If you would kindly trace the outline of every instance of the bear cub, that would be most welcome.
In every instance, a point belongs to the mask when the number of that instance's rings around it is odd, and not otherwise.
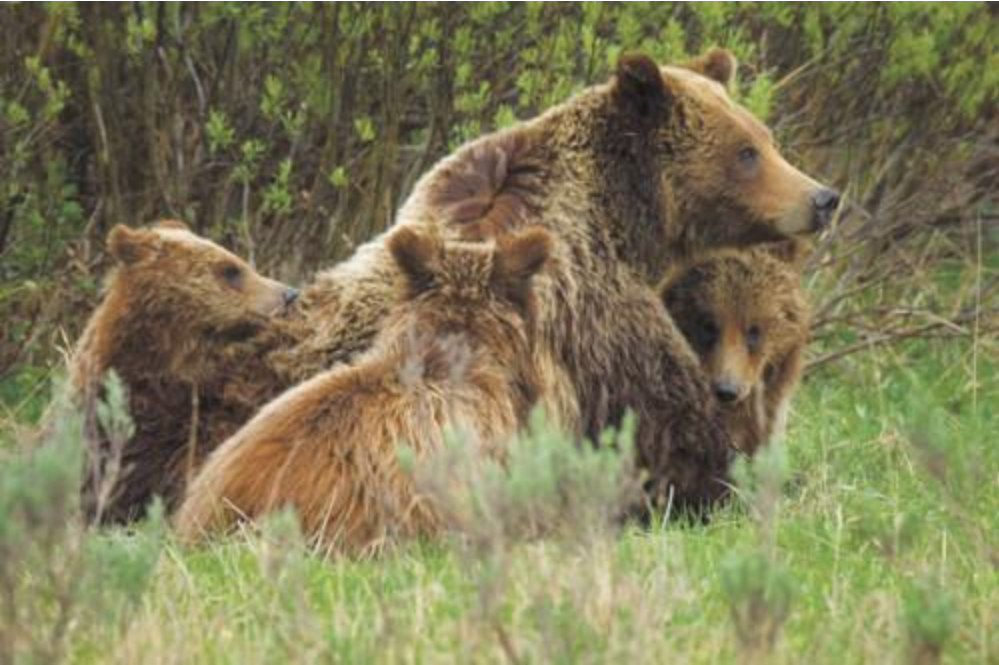
[[[780,251],[763,246],[748,251],[720,253],[695,262],[671,275],[664,281],[661,292],[663,302],[675,322],[701,360],[736,446],[749,456],[773,438],[782,435],[791,398],[801,378],[804,349],[809,337],[810,311],[800,285],[800,273],[793,264],[778,258]]]
[[[91,317],[70,361],[70,382],[85,415],[86,468],[81,497],[86,518],[93,523],[125,523],[142,516],[155,495],[162,497],[170,509],[180,498],[187,476],[200,464],[212,442],[221,442],[247,420],[279,382],[257,358],[263,349],[284,343],[273,323],[295,298],[296,290],[258,274],[246,262],[216,244],[194,234],[180,221],[163,221],[142,229],[116,226],[108,236],[108,252],[114,262],[102,301]],[[110,370],[115,370],[127,390],[129,411],[135,430],[127,441],[114,441],[98,422],[95,403]]]
[[[454,428],[487,455],[502,456],[505,442],[521,428],[539,395],[532,354],[535,304],[531,281],[549,259],[551,237],[535,227],[488,242],[444,241],[434,232],[402,227],[389,234],[386,245],[401,274],[397,305],[391,310],[371,349],[350,365],[333,368],[284,393],[214,453],[192,483],[174,522],[181,538],[191,542],[284,507],[294,508],[309,539],[322,551],[361,554],[378,550],[388,540],[435,534],[441,527],[440,517],[397,462],[398,446],[408,447],[418,460],[443,447],[445,430]]]

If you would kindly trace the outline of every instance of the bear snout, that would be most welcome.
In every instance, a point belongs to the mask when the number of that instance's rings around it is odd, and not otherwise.
[[[838,191],[828,188],[822,188],[812,195],[812,201],[814,225],[817,231],[823,229],[830,224],[839,205],[841,197]]]
[[[740,388],[735,382],[727,380],[713,381],[712,388],[717,398],[720,402],[728,404],[737,401],[740,396]]]
[[[299,295],[299,290],[291,287],[289,287],[284,290],[283,295],[283,300],[285,307],[291,306],[297,299]]]

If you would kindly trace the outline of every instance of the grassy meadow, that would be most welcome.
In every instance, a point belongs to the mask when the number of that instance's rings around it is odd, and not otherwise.
[[[997,3],[58,3],[0,3],[0,663],[473,663],[999,663],[999,77]],[[770,126],[787,160],[845,194],[836,222],[821,236],[803,275],[814,315],[810,371],[795,401],[786,441],[736,471],[736,499],[700,523],[665,515],[650,526],[614,524],[627,458],[578,450],[542,427],[526,439],[506,472],[483,476],[450,499],[467,517],[444,542],[409,544],[366,560],[329,560],[310,552],[289,515],[203,548],[182,547],[156,514],[132,531],[84,528],[78,504],[81,457],[78,415],[51,402],[66,349],[80,336],[111,263],[104,244],[113,226],[176,217],[286,283],[302,284],[387,227],[421,175],[468,140],[536,116],[588,86],[610,80],[620,54],[639,49],[662,63],[681,63],[720,44],[741,62],[731,96]],[[113,399],[100,416],[123,424]],[[448,464],[422,470],[438,481]]]
[[[47,662],[64,656],[71,662],[744,662],[995,662],[999,604],[997,450],[999,388],[993,347],[984,342],[972,345],[919,342],[863,355],[811,375],[796,401],[786,443],[739,474],[739,499],[702,524],[665,521],[650,527],[594,528],[580,522],[536,540],[493,536],[405,546],[368,561],[325,560],[307,551],[288,515],[266,523],[261,530],[198,549],[179,546],[155,517],[134,532],[83,532],[75,520],[72,450],[55,430],[52,442],[4,467],[0,476],[0,580],[5,588],[0,636],[16,662]],[[572,501],[601,502],[608,496],[579,486]]]

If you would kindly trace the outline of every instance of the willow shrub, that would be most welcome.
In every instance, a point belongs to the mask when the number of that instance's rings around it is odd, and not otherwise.
[[[0,370],[49,357],[60,325],[73,337],[95,295],[104,235],[115,222],[142,223],[161,216],[179,217],[285,277],[300,277],[349,254],[354,246],[384,228],[420,173],[465,140],[534,115],[592,83],[606,79],[623,49],[642,49],[663,61],[678,61],[716,43],[733,49],[744,64],[738,94],[754,111],[774,124],[787,151],[806,167],[831,179],[881,215],[907,214],[879,209],[879,202],[943,175],[966,175],[981,144],[973,137],[996,112],[999,24],[987,3],[828,5],[730,3],[526,4],[504,3],[366,5],[358,3],[272,5],[252,4],[67,3],[0,6],[0,317],[7,321],[0,339]],[[947,203],[937,196],[923,210],[930,221]],[[984,206],[989,194],[975,189],[969,204]],[[918,171],[918,180],[901,178],[900,172]]]

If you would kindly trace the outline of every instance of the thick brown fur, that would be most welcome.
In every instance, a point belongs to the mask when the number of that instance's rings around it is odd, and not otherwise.
[[[676,271],[665,280],[662,291],[663,303],[699,357],[716,393],[724,403],[720,411],[739,449],[750,456],[772,438],[782,434],[790,401],[801,377],[803,354],[809,335],[809,308],[801,288],[797,266],[778,257],[798,259],[800,249],[781,242],[778,247],[764,246],[741,252],[726,252],[697,261]]]
[[[295,508],[305,532],[322,550],[355,553],[374,549],[392,536],[432,535],[439,527],[439,517],[397,463],[398,446],[408,447],[418,459],[442,447],[445,430],[453,429],[487,454],[502,455],[503,445],[523,424],[539,392],[531,353],[536,308],[530,282],[548,259],[552,239],[540,228],[504,235],[496,243],[444,241],[435,233],[401,228],[389,235],[386,246],[401,275],[395,286],[399,303],[390,312],[372,348],[351,365],[324,372],[282,395],[214,453],[192,485],[175,521],[179,537],[190,542],[231,527],[238,519],[253,519],[282,506]]]
[[[290,345],[285,332],[274,324],[274,315],[284,310],[293,292],[287,286],[261,276],[242,260],[219,246],[191,233],[181,222],[167,221],[140,230],[117,225],[108,236],[108,250],[116,265],[108,278],[103,299],[88,323],[70,362],[71,383],[87,416],[87,467],[83,490],[84,511],[90,520],[103,523],[123,523],[141,516],[154,496],[161,496],[170,507],[178,500],[187,478],[212,448],[243,424],[260,405],[278,393],[287,381],[258,359],[269,348]],[[126,441],[115,442],[121,449],[115,453],[108,435],[97,420],[94,405],[110,370],[117,372],[127,392],[129,413],[135,425],[134,435]]]
[[[446,237],[477,239],[539,223],[555,236],[553,268],[537,280],[539,339],[534,355],[542,386],[542,401],[556,421],[581,435],[593,438],[630,408],[641,412],[639,460],[649,474],[653,500],[667,499],[671,489],[679,502],[703,503],[718,496],[732,444],[718,423],[717,406],[693,353],[660,304],[653,288],[674,261],[712,249],[743,246],[814,232],[827,220],[813,209],[813,198],[822,186],[787,163],[775,148],[769,130],[727,96],[725,88],[735,64],[723,50],[691,64],[692,69],[661,67],[643,55],[622,56],[615,77],[518,126],[472,141],[425,174],[397,216],[396,226],[437,226]],[[290,361],[305,369],[352,357],[372,339],[387,311],[392,262],[386,260],[384,235],[363,246],[356,256],[318,279],[312,299],[330,304],[322,327]]]

